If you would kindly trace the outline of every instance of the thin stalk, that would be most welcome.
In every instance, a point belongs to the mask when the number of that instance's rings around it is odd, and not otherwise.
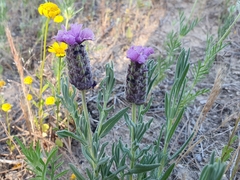
[[[187,24],[188,24],[191,19],[193,14],[195,10],[195,8],[197,4],[198,0],[195,0],[193,7],[192,7],[190,15],[188,19]]]
[[[10,124],[8,116],[8,112],[6,112],[6,118],[7,126],[7,130],[9,134],[10,137]]]
[[[225,33],[217,43],[217,44],[221,44],[223,41],[227,36],[230,32],[230,31],[235,24],[238,20],[240,17],[240,12],[237,17],[236,17],[234,21],[229,27],[226,31]]]
[[[134,148],[135,148],[134,142],[135,138],[134,128],[132,126],[131,129],[131,154],[132,158],[130,164],[130,165],[131,170],[134,166],[135,162],[135,152]],[[136,105],[134,102],[132,105],[132,121],[134,124],[135,125],[137,124],[136,113]],[[130,180],[133,180],[133,174],[130,175]]]
[[[83,109],[85,120],[87,124],[87,132],[88,130],[87,134],[88,146],[90,150],[90,153],[92,157],[93,158],[95,159],[93,148],[93,142],[92,144],[93,139],[92,134],[90,121],[89,119],[87,106],[86,99],[85,90],[83,90],[81,91],[82,99],[82,103]],[[92,166],[94,170],[94,173],[96,169],[96,165],[95,162],[92,162]]]
[[[39,89],[40,87],[39,98],[39,109],[38,113],[39,117],[40,130],[42,131],[43,119],[42,120],[43,112],[43,111],[42,92],[43,94],[42,90],[43,88],[43,72],[46,59],[46,46],[48,30],[48,26],[49,24],[50,18],[47,18],[45,25],[44,38],[43,53],[43,57],[42,62],[40,68],[40,72],[39,76],[40,80],[40,85]]]
[[[61,68],[62,63],[62,59],[60,56],[58,63],[57,79],[57,95],[60,96],[60,92],[61,78],[61,72],[62,66]],[[60,106],[61,102],[60,104],[60,99],[58,98],[56,114],[57,122],[57,126],[59,129],[59,123],[60,117],[59,119]]]
[[[132,4],[132,0],[130,0],[129,3],[129,10],[131,8]]]
[[[163,157],[160,164],[158,174],[158,178],[160,178],[164,169],[164,168],[166,161],[165,155],[167,154],[168,143],[166,141],[164,144],[163,153]]]

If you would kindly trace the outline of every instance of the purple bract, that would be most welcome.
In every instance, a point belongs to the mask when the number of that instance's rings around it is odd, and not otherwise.
[[[70,45],[80,44],[86,40],[94,40],[94,35],[92,31],[93,30],[87,29],[89,28],[82,29],[82,24],[71,24],[70,26],[70,30],[66,30],[66,29],[62,24],[62,30],[59,30],[57,34],[54,38],[58,41],[60,42],[64,42]]]
[[[141,64],[145,63],[150,55],[154,53],[154,52],[153,48],[149,47],[137,46],[132,46],[127,52],[127,58],[129,58],[132,60],[130,61],[136,62],[140,64]]]

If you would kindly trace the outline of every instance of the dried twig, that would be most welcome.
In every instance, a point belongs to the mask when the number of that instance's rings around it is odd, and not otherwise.
[[[29,101],[28,103],[26,96],[27,98],[27,92],[24,83],[24,75],[23,66],[22,66],[20,58],[18,53],[14,45],[13,39],[12,38],[11,33],[8,27],[6,27],[5,30],[8,41],[14,61],[18,70],[19,75],[20,77],[21,83],[21,87],[23,91],[24,96],[23,103],[24,104],[28,107],[27,108],[23,108],[23,106],[21,106],[25,117],[26,123],[30,133],[33,132],[34,132],[34,125],[32,113],[31,111]]]
[[[214,84],[208,99],[198,119],[197,120],[193,129],[193,132],[194,134],[190,142],[189,143],[189,147],[186,152],[181,155],[176,161],[176,163],[180,162],[180,160],[184,157],[201,141],[196,141],[198,142],[193,144],[193,141],[197,134],[202,123],[205,121],[207,113],[208,113],[211,108],[212,108],[213,104],[217,98],[221,89],[222,82],[223,78],[223,68],[220,68],[217,72],[217,74],[215,79]]]

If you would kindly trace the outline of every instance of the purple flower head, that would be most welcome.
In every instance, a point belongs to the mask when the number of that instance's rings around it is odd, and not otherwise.
[[[62,30],[59,30],[57,34],[54,38],[58,41],[60,42],[64,42],[70,45],[80,44],[86,40],[94,40],[94,35],[92,31],[93,30],[87,29],[89,28],[82,29],[82,24],[77,24],[75,23],[70,25],[70,30],[67,31],[65,27],[63,26],[62,25]]]
[[[131,61],[136,62],[140,64],[141,64],[145,63],[150,55],[154,53],[154,52],[153,48],[149,47],[136,46],[132,46],[127,52],[127,58],[131,59]]]

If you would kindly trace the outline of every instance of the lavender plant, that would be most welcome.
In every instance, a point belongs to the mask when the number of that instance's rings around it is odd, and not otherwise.
[[[145,116],[151,106],[152,98],[146,103],[146,99],[149,95],[153,87],[163,79],[162,72],[157,72],[162,64],[157,63],[153,60],[148,60],[149,56],[154,53],[153,49],[140,46],[132,46],[127,52],[127,57],[131,60],[128,69],[126,80],[126,100],[130,103],[131,107],[124,108],[114,115],[109,117],[110,112],[114,109],[108,106],[115,82],[114,73],[114,68],[112,62],[106,65],[106,76],[100,84],[96,105],[99,112],[99,122],[95,131],[91,131],[91,119],[88,111],[86,93],[94,84],[88,55],[83,41],[95,39],[92,31],[87,28],[83,29],[81,24],[72,24],[69,30],[67,30],[68,23],[60,29],[55,37],[56,42],[50,47],[50,51],[59,56],[57,76],[57,93],[56,97],[60,99],[57,104],[57,114],[60,110],[60,101],[66,109],[67,109],[74,121],[76,128],[76,132],[72,132],[68,130],[61,130],[56,133],[61,138],[70,137],[80,142],[82,152],[89,164],[85,172],[79,171],[75,165],[69,164],[70,168],[77,178],[81,180],[90,179],[90,180],[133,179],[149,179],[164,180],[168,179],[175,165],[174,159],[186,148],[194,133],[191,134],[183,145],[174,154],[168,154],[169,146],[184,113],[186,106],[191,102],[199,95],[207,92],[207,89],[202,89],[193,93],[194,86],[208,74],[216,55],[221,49],[225,47],[223,43],[233,25],[239,17],[239,14],[229,28],[225,29],[217,41],[210,37],[208,38],[206,56],[204,60],[197,63],[193,69],[193,80],[189,82],[189,66],[190,50],[186,51],[181,47],[181,39],[185,36],[196,26],[198,19],[189,24],[185,22],[185,17],[183,13],[180,14],[180,28],[179,32],[172,32],[168,35],[169,41],[165,44],[169,50],[167,61],[163,69],[169,67],[176,59],[177,61],[173,86],[170,91],[166,93],[165,100],[165,112],[166,122],[162,127],[155,142],[148,145],[141,146],[142,139],[149,128],[154,119],[147,120]],[[42,159],[42,153],[38,143],[35,150],[31,144],[29,149],[25,148],[19,139],[17,139],[26,157],[31,170],[36,174],[36,178],[44,179],[48,177],[55,179],[65,174],[65,171],[55,176],[55,171],[63,163],[59,163],[54,169],[54,164],[61,157],[57,157],[57,149],[53,149],[50,153],[45,152],[47,159],[46,163]],[[111,145],[112,154],[110,155],[105,152],[109,142],[103,142],[103,138],[105,138],[123,116],[129,131],[130,144],[125,144],[121,137]],[[221,163],[214,163],[214,153],[210,165],[205,166],[200,179],[207,179],[217,173],[220,180],[226,166]],[[40,70],[40,90],[39,113],[40,123],[42,126],[42,94],[44,91],[42,74],[46,57],[45,51]],[[68,78],[61,78],[62,64],[62,58],[65,54],[67,48],[66,57],[68,72]],[[80,113],[76,99],[78,89],[81,93],[81,104],[84,112]],[[223,152],[229,157],[231,149],[230,144]],[[55,104],[55,99],[51,98],[47,104]],[[45,33],[47,32],[48,22],[51,17],[47,17]],[[48,14],[40,8],[40,12],[46,16]],[[44,50],[46,47],[46,38],[44,41]],[[52,169],[48,169],[48,165],[51,165]],[[226,162],[226,157],[222,157]],[[163,145],[159,144],[162,140]]]

